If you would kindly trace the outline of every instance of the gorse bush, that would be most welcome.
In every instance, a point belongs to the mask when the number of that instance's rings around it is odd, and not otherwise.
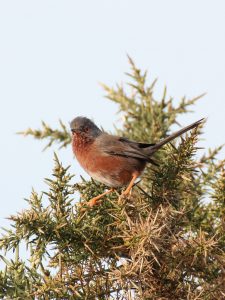
[[[63,165],[55,153],[52,177],[46,179],[46,190],[42,193],[32,192],[28,200],[29,205],[28,209],[10,217],[11,228],[5,229],[0,240],[1,258],[6,267],[0,273],[0,299],[158,299],[162,300],[179,299],[225,299],[225,216],[225,176],[224,161],[218,161],[216,157],[221,147],[209,151],[201,157],[196,155],[198,148],[197,144],[202,128],[192,131],[166,146],[154,155],[159,166],[148,165],[141,179],[133,188],[129,197],[121,196],[121,188],[109,195],[105,196],[101,204],[90,209],[82,210],[82,203],[103,192],[106,186],[92,180],[76,179],[68,167]],[[177,106],[172,99],[167,97],[165,88],[161,99],[155,99],[154,92],[155,81],[149,85],[147,81],[147,73],[139,70],[130,58],[131,65],[130,82],[125,89],[121,84],[113,88],[103,85],[107,98],[117,103],[120,112],[123,117],[123,126],[116,134],[138,141],[154,143],[170,134],[170,128],[176,126],[178,117],[182,114],[187,114],[199,97],[192,99],[183,98]],[[72,164],[71,135],[65,125],[60,120],[60,129],[53,129],[44,122],[40,130],[27,129],[23,134],[47,140],[47,148],[56,142],[61,147],[67,147],[71,154]],[[24,262],[19,255],[19,249],[22,241],[26,243],[29,257]],[[7,252],[14,250],[15,259],[7,260]]]

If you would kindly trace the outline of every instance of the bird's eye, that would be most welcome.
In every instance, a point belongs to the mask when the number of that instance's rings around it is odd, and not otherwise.
[[[88,127],[84,127],[84,132],[88,132],[89,130],[89,128]]]

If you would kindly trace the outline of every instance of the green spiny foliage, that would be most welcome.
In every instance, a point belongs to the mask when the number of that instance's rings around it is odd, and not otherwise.
[[[85,202],[103,192],[107,187],[92,180],[75,183],[74,177],[69,172],[69,167],[63,167],[56,155],[52,178],[45,179],[48,189],[40,195],[33,190],[28,201],[29,209],[11,217],[12,227],[5,230],[0,241],[0,247],[6,254],[12,249],[15,253],[15,258],[10,260],[3,254],[1,258],[6,267],[0,274],[0,299],[157,299],[162,300],[179,299],[183,300],[206,299],[225,299],[225,275],[224,271],[225,259],[225,218],[225,171],[224,162],[216,159],[221,146],[196,159],[198,137],[201,133],[200,128],[187,134],[176,143],[165,146],[156,156],[159,166],[148,167],[143,175],[142,181],[134,187],[129,197],[123,197],[120,189],[105,197],[100,205],[85,210]],[[165,89],[162,98],[157,101],[154,97],[154,88],[156,81],[149,85],[147,81],[147,72],[142,73],[129,57],[131,68],[131,81],[126,89],[121,85],[114,88],[105,87],[106,97],[117,103],[124,120],[122,130],[117,130],[118,134],[137,141],[154,142],[168,135],[171,126],[176,125],[179,115],[189,112],[190,106],[194,104],[199,97],[189,100],[184,97],[176,107],[172,98],[167,99]],[[49,148],[55,141],[65,148],[71,141],[70,133],[61,121],[61,130],[53,129],[44,123],[42,131],[29,129],[22,133],[40,139],[47,139]],[[22,260],[19,254],[21,241],[25,242],[29,251],[28,260]]]
[[[42,120],[42,129],[35,129],[28,128],[28,129],[24,131],[18,132],[18,134],[21,134],[25,136],[29,136],[30,135],[39,140],[45,139],[49,140],[49,141],[44,150],[52,146],[53,143],[59,143],[61,148],[68,146],[71,142],[71,136],[68,130],[61,120],[59,120],[60,125],[61,129],[53,129],[48,125],[44,122]]]

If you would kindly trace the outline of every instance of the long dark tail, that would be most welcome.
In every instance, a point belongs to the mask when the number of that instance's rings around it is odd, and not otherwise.
[[[148,154],[150,156],[163,146],[177,137],[190,130],[197,127],[198,126],[204,121],[204,118],[201,119],[191,124],[176,132],[172,134],[166,138],[156,144],[149,149]]]

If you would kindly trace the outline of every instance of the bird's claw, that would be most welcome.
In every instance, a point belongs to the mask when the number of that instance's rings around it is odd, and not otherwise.
[[[93,208],[93,206],[101,204],[102,201],[94,198],[90,200],[89,201],[80,203],[79,205],[79,209],[82,213],[83,212],[91,208]]]
[[[99,205],[102,201],[94,198],[90,200],[85,204],[91,208],[96,205]]]
[[[126,190],[122,192],[122,196],[126,197],[130,195],[131,191],[131,189],[126,189]]]

